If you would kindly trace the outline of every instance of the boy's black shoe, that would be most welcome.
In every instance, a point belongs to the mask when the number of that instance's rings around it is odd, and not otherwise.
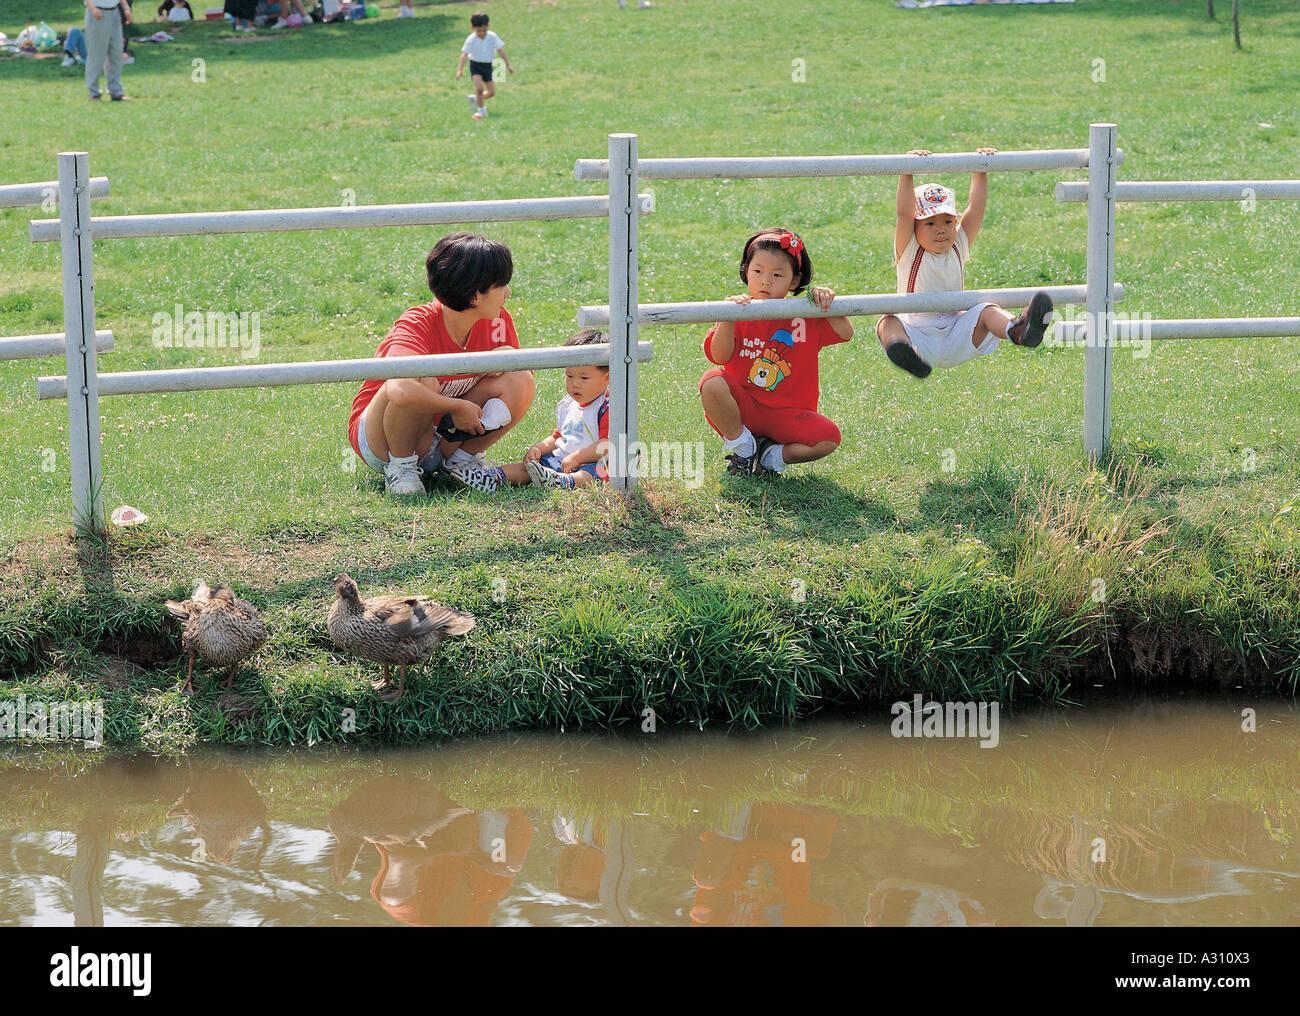
[[[769,472],[763,465],[763,460],[768,448],[778,443],[767,437],[758,437],[756,444],[756,449],[751,459],[751,475],[756,476]]]
[[[1029,304],[1020,315],[1008,325],[1008,336],[1014,344],[1032,348],[1039,346],[1042,342],[1054,308],[1052,298],[1046,292],[1038,292],[1032,298]]]
[[[921,359],[909,342],[903,341],[898,341],[886,347],[886,354],[891,362],[920,379],[927,378],[933,369]]]

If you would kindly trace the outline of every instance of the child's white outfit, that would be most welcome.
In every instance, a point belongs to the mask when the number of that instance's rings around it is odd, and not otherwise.
[[[1001,340],[990,332],[979,347],[973,346],[972,337],[983,309],[994,304],[984,302],[960,312],[897,314],[913,347],[924,362],[932,367],[955,367],[978,356],[993,353]],[[960,291],[964,289],[964,265],[969,258],[969,240],[964,230],[959,227],[952,249],[939,256],[921,248],[914,233],[896,264],[898,293],[926,293]]]
[[[492,64],[496,54],[497,50],[504,48],[504,44],[500,37],[493,31],[489,29],[481,40],[476,33],[471,32],[462,47],[462,51],[474,62]]]
[[[584,406],[567,394],[558,404],[556,412],[557,424],[553,436],[557,440],[554,450],[540,460],[542,464],[559,472],[562,461],[567,455],[608,438],[609,394],[607,390]],[[608,478],[603,463],[584,463],[578,470],[589,472],[594,478],[602,480]]]

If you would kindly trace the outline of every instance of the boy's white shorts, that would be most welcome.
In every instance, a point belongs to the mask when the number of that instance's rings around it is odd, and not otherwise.
[[[955,367],[978,356],[994,353],[1001,340],[990,332],[979,347],[974,346],[972,338],[982,310],[994,304],[985,301],[956,316],[946,316],[946,322],[937,315],[898,315],[910,342],[922,360],[933,368]]]

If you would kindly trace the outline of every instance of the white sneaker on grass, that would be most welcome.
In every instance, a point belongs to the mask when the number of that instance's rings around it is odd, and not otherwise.
[[[401,457],[390,456],[389,462],[384,465],[385,492],[394,496],[410,496],[424,494],[424,487],[421,478],[423,471],[416,461],[416,455]]]
[[[67,67],[72,66],[75,62],[72,56],[69,54],[64,57],[61,63],[61,67]]]
[[[544,466],[539,461],[530,460],[525,463],[525,469],[533,486],[540,488],[550,488],[571,490],[576,488],[576,474],[565,474]]]
[[[456,485],[486,493],[495,493],[505,482],[505,471],[498,466],[482,467],[478,458],[468,462],[444,462],[440,469],[441,474]]]

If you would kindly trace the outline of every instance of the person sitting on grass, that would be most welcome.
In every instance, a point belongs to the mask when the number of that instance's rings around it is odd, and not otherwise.
[[[528,478],[534,486],[573,489],[609,480],[606,463],[608,453],[609,367],[596,364],[565,368],[565,394],[556,407],[556,430],[551,435],[531,447],[525,455],[524,465]],[[608,337],[596,328],[580,330],[566,341],[566,347],[608,343]]]
[[[481,11],[471,14],[471,24],[473,31],[464,42],[456,74],[457,81],[462,77],[465,61],[469,58],[471,78],[475,88],[475,94],[468,97],[473,111],[472,118],[481,121],[486,115],[486,101],[496,93],[493,81],[493,63],[495,55],[499,52],[509,73],[514,73],[505,52],[503,40],[489,29],[489,15]]]
[[[705,357],[721,367],[706,371],[698,385],[707,422],[723,439],[731,473],[759,475],[766,471],[782,473],[788,464],[818,460],[836,451],[842,438],[837,425],[816,411],[819,398],[818,355],[823,347],[848,341],[855,331],[846,316],[822,318],[717,323],[703,342]],[[757,233],[746,242],[740,264],[740,276],[749,292],[727,298],[739,304],[800,294],[812,280],[812,264],[803,241],[788,229],[776,228]],[[821,311],[828,310],[835,293],[824,287],[810,287],[810,296]]]
[[[572,490],[610,480],[605,458],[610,452],[610,367],[592,365],[564,367],[564,397],[555,408],[555,430],[524,453],[524,462],[494,466],[486,471],[491,490],[499,490],[503,485],[515,487],[555,487],[560,490]],[[565,346],[587,346],[609,340],[599,329],[583,329],[565,340]]]
[[[193,20],[193,12],[188,0],[164,0],[157,8],[155,21],[163,21],[176,22],[188,20]]]
[[[483,454],[521,419],[534,400],[535,386],[531,370],[365,381],[354,399],[348,429],[349,440],[356,454],[372,469],[385,477],[385,490],[394,496],[423,494],[422,473],[435,471],[459,486],[492,492],[498,485]],[[376,357],[446,354],[519,348],[511,316],[504,309],[514,268],[509,248],[479,235],[462,232],[441,238],[426,259],[426,275],[435,301],[407,310],[397,320],[377,350]]]
[[[895,263],[898,293],[932,293],[964,290],[964,268],[984,215],[987,193],[987,172],[972,173],[967,210],[958,216],[954,191],[934,183],[914,187],[912,174],[899,175],[896,203]],[[919,378],[925,379],[935,367],[953,367],[996,350],[1000,339],[1009,338],[1015,344],[1033,348],[1041,344],[1054,307],[1048,293],[1037,292],[1020,316],[1014,318],[992,302],[980,302],[966,311],[885,315],[878,321],[876,331],[889,360]],[[996,155],[996,148],[979,148],[977,154]],[[909,155],[930,156],[928,150],[912,150]]]
[[[609,480],[605,459],[608,455],[609,367],[585,365],[565,368],[566,394],[557,405],[556,428],[551,435],[529,448],[522,462],[505,464],[487,469],[488,479],[493,491],[504,485],[563,489],[570,490]],[[608,342],[607,337],[597,329],[584,329],[566,340],[566,347]]]

